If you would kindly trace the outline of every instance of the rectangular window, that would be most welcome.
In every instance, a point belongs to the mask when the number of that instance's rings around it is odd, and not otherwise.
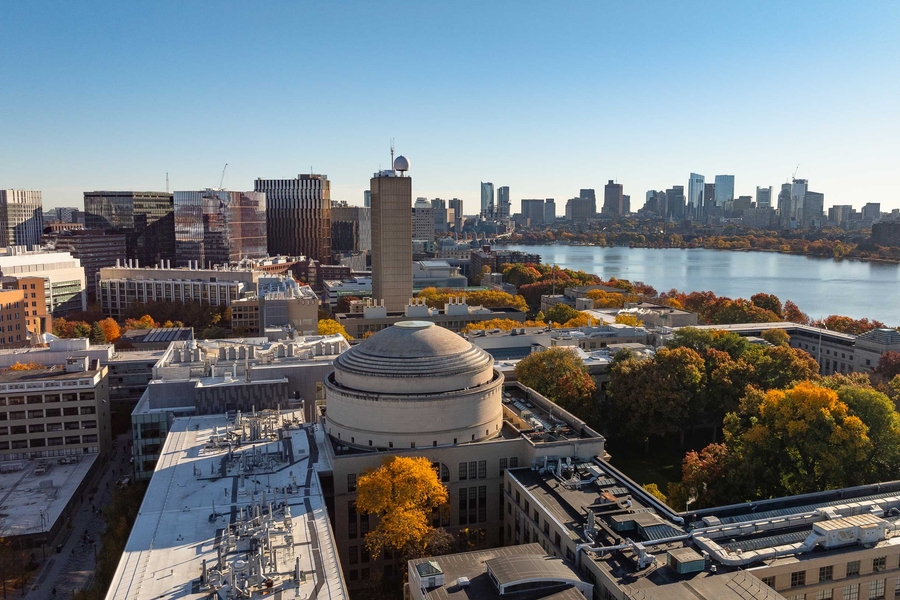
[[[477,461],[470,461],[468,464],[468,478],[472,480],[477,479]]]
[[[869,599],[874,600],[881,599],[885,597],[885,587],[886,579],[878,579],[870,582],[869,587]]]
[[[356,506],[356,502],[350,502],[347,509],[348,515],[348,537],[351,539],[355,539],[357,537],[358,525]]]
[[[843,600],[859,600],[859,585],[857,582],[856,584],[845,585],[843,592]]]
[[[478,522],[483,523],[487,521],[486,514],[486,486],[479,486],[478,491]]]
[[[506,469],[507,467],[507,460],[506,458],[502,458],[500,459],[499,460],[499,466],[500,474],[502,475]]]
[[[803,586],[806,584],[806,571],[798,571],[791,573],[791,582],[790,587],[793,588]]]
[[[509,460],[509,468],[513,469],[518,467],[518,457],[511,457]]]
[[[562,547],[561,546],[561,537],[559,532],[554,533],[554,545],[558,548]]]
[[[358,564],[359,557],[358,554],[358,546],[350,546],[349,549],[349,561],[348,561],[350,565],[354,565]]]
[[[882,557],[877,557],[873,559],[873,572],[878,572],[886,570],[886,556],[880,556]]]
[[[360,558],[362,563],[366,563],[370,562],[370,553],[368,547],[364,545],[360,547]]]
[[[486,478],[486,460],[480,460],[482,461],[478,461],[478,478],[481,479]]]
[[[469,502],[468,507],[468,517],[470,524],[477,522],[477,487],[472,487],[468,489],[468,498]]]
[[[819,582],[829,581],[833,580],[833,566],[826,566],[824,567],[820,567],[819,572]]]
[[[816,594],[815,599],[818,600],[833,600],[833,588],[826,588],[828,589],[821,590]]]
[[[468,488],[460,488],[459,491],[458,510],[459,522],[460,525],[468,525]]]
[[[846,573],[846,577],[858,576],[860,572],[860,561],[852,561],[847,563]]]
[[[467,463],[465,462],[460,462],[459,465],[459,479],[460,481],[467,480]]]
[[[353,473],[347,475],[347,480],[348,492],[355,492],[357,489],[357,474]]]

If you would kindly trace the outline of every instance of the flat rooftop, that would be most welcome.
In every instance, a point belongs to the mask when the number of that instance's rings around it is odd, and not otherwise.
[[[76,462],[60,464],[58,457],[29,461],[7,461],[0,463],[0,530],[0,537],[38,534],[51,528],[79,487],[99,455],[95,454],[79,454],[72,457]]]
[[[347,597],[317,472],[325,466],[313,428],[304,428],[287,413],[267,411],[230,420],[223,415],[175,418],[106,598],[112,600],[190,599],[225,598],[234,585],[253,597],[343,599]]]
[[[45,369],[25,370],[6,370],[0,371],[0,384],[17,383],[26,383],[30,381],[44,380],[63,381],[76,381],[80,379],[91,378],[95,377],[100,371],[96,370],[92,370],[68,372],[61,366],[53,366]]]

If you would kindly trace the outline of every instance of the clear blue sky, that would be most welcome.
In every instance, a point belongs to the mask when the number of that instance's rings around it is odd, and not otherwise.
[[[559,205],[582,187],[602,188],[608,179],[617,179],[640,208],[646,190],[687,184],[689,172],[736,175],[736,194],[753,194],[757,185],[779,186],[795,171],[826,197],[825,205],[881,201],[884,208],[900,207],[897,181],[900,174],[900,2],[609,2],[275,2],[67,2],[0,2],[0,187],[43,190],[45,206],[82,205],[81,191],[99,189],[164,189],[167,171],[174,191],[215,186],[227,161],[226,188],[251,189],[255,177],[287,177],[312,170],[330,176],[334,199],[360,204],[371,173],[389,164],[389,138],[411,162],[415,196],[464,198],[468,213],[476,209],[480,180],[510,186],[515,209],[520,198],[555,197]]]

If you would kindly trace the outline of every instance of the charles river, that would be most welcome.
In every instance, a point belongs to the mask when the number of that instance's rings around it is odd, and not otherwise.
[[[900,326],[900,264],[825,259],[766,252],[725,251],[701,249],[665,249],[547,245],[507,245],[499,248],[540,254],[543,263],[594,273],[605,279],[612,277],[647,283],[661,292],[675,288],[684,292],[707,291],[733,298],[749,298],[758,291],[774,294],[782,301],[791,300],[813,319],[834,314],[879,320],[890,326]]]

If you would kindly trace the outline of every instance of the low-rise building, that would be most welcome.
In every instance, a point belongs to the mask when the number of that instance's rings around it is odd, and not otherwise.
[[[322,383],[330,370],[333,359],[350,346],[341,335],[328,336],[311,336],[272,343],[265,338],[250,338],[172,342],[153,367],[153,376],[131,415],[133,438],[134,472],[137,479],[147,479],[152,474],[173,418],[180,416],[213,414],[229,411],[243,411],[292,408],[310,415],[307,421],[315,414],[316,402],[324,398]]]
[[[486,308],[482,306],[469,306],[465,301],[465,297],[451,299],[445,304],[443,310],[428,307],[422,299],[412,298],[403,312],[388,312],[381,302],[369,298],[351,302],[350,313],[339,313],[334,316],[352,338],[360,338],[368,332],[378,332],[402,321],[412,319],[428,321],[455,332],[460,332],[470,324],[493,319],[508,319],[524,323],[527,315],[520,310],[508,307],[502,308]]]
[[[237,300],[232,303],[232,328],[254,336],[265,336],[268,329],[288,327],[301,335],[314,335],[317,331],[319,298],[308,285],[301,285],[289,275],[277,277],[261,277],[257,283],[257,291],[255,295]]]
[[[25,347],[31,344],[26,315],[28,311],[26,310],[25,293],[22,289],[0,291],[0,348],[6,348]]]
[[[192,327],[169,327],[168,328],[134,329],[125,331],[117,341],[118,345],[132,348],[136,350],[166,350],[173,341],[187,341],[194,338],[194,331]]]
[[[86,283],[85,272],[79,260],[69,252],[29,251],[23,247],[15,246],[0,250],[0,276],[21,278],[26,277],[42,279],[44,284],[45,307],[46,313],[58,316],[74,311],[86,310]]]
[[[321,451],[321,434],[301,425],[291,413],[269,410],[235,414],[231,419],[222,414],[173,419],[172,432],[160,450],[160,458],[106,595],[107,600],[155,600],[161,597],[199,598],[317,598],[321,600],[344,600],[348,597],[318,474],[328,470],[326,454]]]
[[[110,267],[127,258],[126,235],[109,233],[102,230],[69,230],[42,235],[42,243],[49,249],[59,251],[66,251],[79,260],[84,269],[86,282],[86,290],[89,301],[96,301],[97,284],[99,272],[102,267]]]
[[[46,279],[39,277],[33,277],[24,276],[20,277],[0,277],[0,284],[4,290],[21,290],[23,295],[24,318],[27,329],[33,344],[44,333],[52,331],[52,318],[48,311],[46,296],[48,291],[45,287]]]

